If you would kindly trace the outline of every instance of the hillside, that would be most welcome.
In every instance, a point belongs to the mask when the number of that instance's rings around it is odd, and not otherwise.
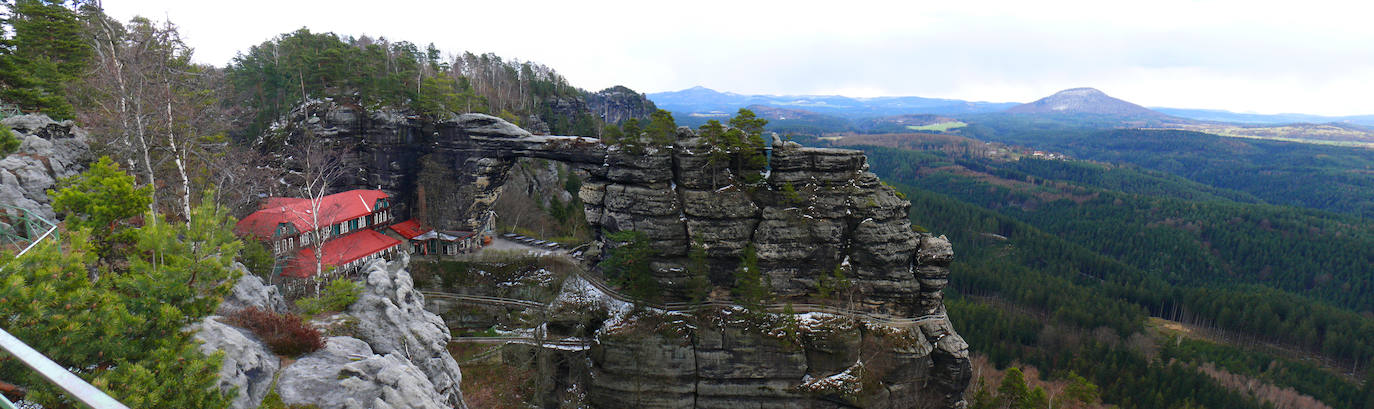
[[[1132,103],[1111,97],[1104,93],[1093,88],[1074,88],[1061,91],[1047,97],[1028,103],[1009,108],[1005,112],[1013,114],[1088,114],[1140,118],[1166,119],[1167,116]]]
[[[1374,226],[1353,217],[1235,201],[1247,196],[1166,175],[1119,167],[1074,162],[1025,159],[1005,163],[952,154],[869,148],[875,170],[894,183],[912,185],[904,190],[915,205],[936,210],[938,218],[913,217],[913,223],[948,233],[964,253],[954,266],[953,285],[966,297],[950,307],[965,312],[969,332],[1018,331],[1013,323],[1045,313],[1053,322],[1037,334],[1005,335],[974,340],[996,360],[1037,361],[1043,370],[1093,370],[1050,359],[1064,346],[1053,338],[1108,325],[1125,336],[1148,328],[1129,317],[1153,316],[1181,320],[1224,333],[1228,344],[1255,347],[1261,362],[1297,366],[1321,362],[1327,370],[1305,369],[1305,375],[1279,381],[1336,407],[1348,407],[1356,397],[1342,378],[1353,370],[1363,371],[1372,352],[1359,341],[1339,334],[1374,333],[1374,321],[1365,316],[1373,308],[1365,301],[1374,281],[1363,268]],[[1193,358],[1231,365],[1223,353]],[[1284,360],[1292,349],[1321,359]],[[1152,387],[1138,384],[1118,393],[1126,395]],[[1027,311],[1034,313],[1031,317],[1015,318]],[[1073,348],[1075,355],[1089,350]]]

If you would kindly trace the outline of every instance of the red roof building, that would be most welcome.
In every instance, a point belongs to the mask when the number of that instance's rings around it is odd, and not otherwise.
[[[477,250],[484,244],[482,236],[470,231],[438,231],[422,225],[416,220],[412,219],[407,221],[395,224],[389,227],[401,236],[411,241],[411,246],[415,254],[424,255],[454,255]]]
[[[389,225],[392,219],[388,194],[378,190],[353,190],[326,196],[315,202],[302,198],[270,198],[264,201],[261,209],[239,221],[234,230],[240,235],[272,243],[274,254],[290,260],[280,267],[282,276],[309,277],[315,273],[315,243],[323,239],[323,268],[357,268],[364,262],[391,252],[401,242],[374,231]]]
[[[403,242],[372,230],[362,230],[327,242],[323,247],[323,256],[321,262],[322,270],[359,268],[368,261],[388,254]],[[303,278],[312,276],[315,272],[315,254],[313,246],[308,246],[300,249],[281,272],[283,276]]]
[[[261,240],[266,240],[278,235],[299,234],[313,231],[315,226],[326,227],[365,217],[377,213],[382,213],[382,219],[390,220],[388,194],[378,190],[353,190],[322,197],[318,204],[318,217],[313,216],[315,212],[311,200],[302,198],[267,198],[260,210],[240,220],[235,231],[241,235],[251,235]],[[277,231],[280,229],[288,229],[288,231]]]
[[[416,220],[412,219],[404,222],[391,225],[390,228],[404,238],[413,240],[422,235],[433,230],[423,226]]]

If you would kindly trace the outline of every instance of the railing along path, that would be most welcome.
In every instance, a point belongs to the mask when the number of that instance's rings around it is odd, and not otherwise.
[[[946,314],[935,314],[918,317],[901,317],[878,313],[860,311],[827,305],[804,303],[800,304],[782,303],[763,305],[765,311],[775,313],[823,313],[854,318],[861,318],[868,321],[888,326],[903,328],[916,326],[929,322],[947,320]],[[695,303],[680,302],[659,304],[636,299],[616,291],[598,278],[582,272],[576,274],[599,291],[615,300],[670,312],[679,312],[696,311],[713,308],[727,308],[737,305],[726,301],[707,301]],[[420,291],[425,297],[429,297],[493,305],[504,305],[524,308],[547,309],[549,305],[530,300],[430,291]]]

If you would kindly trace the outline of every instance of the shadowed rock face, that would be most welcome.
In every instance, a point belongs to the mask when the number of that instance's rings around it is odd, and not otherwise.
[[[688,128],[679,128],[674,146],[634,153],[607,147],[594,138],[533,135],[496,117],[468,113],[429,123],[391,111],[362,112],[357,108],[322,102],[297,108],[287,129],[297,138],[313,134],[349,148],[344,161],[358,170],[344,188],[381,188],[404,202],[397,209],[398,216],[412,215],[439,229],[473,229],[487,217],[515,160],[524,156],[562,161],[589,174],[579,195],[594,233],[636,230],[645,233],[661,256],[653,265],[666,301],[682,301],[687,293],[687,256],[694,242],[707,250],[713,284],[730,288],[741,254],[752,244],[771,290],[781,300],[804,300],[820,292],[822,277],[840,270],[853,284],[850,295],[855,308],[904,316],[943,314],[942,294],[953,252],[946,238],[913,232],[907,216],[911,204],[867,170],[866,158],[861,151],[811,148],[773,141],[768,169],[736,169],[709,165],[709,147]],[[937,406],[957,406],[968,383],[967,347],[946,321],[935,328],[921,327],[934,352],[906,354],[933,374],[929,381],[944,394]],[[667,370],[685,362],[665,360],[662,366],[616,367],[609,358],[600,361],[607,373],[635,377],[638,371]],[[732,184],[733,176],[750,172],[766,175],[762,183],[750,186]],[[676,356],[666,344],[644,353]],[[712,345],[699,345],[692,354],[698,361]],[[912,383],[896,382],[902,385],[886,393],[908,393]],[[802,371],[787,361],[769,368]],[[606,358],[622,352],[608,346],[600,354]],[[588,253],[595,260],[600,244]]]

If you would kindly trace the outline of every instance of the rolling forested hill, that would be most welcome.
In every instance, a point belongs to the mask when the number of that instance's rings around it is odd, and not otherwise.
[[[1128,407],[1176,407],[1181,402],[1204,407],[1226,407],[1240,400],[1208,401],[1206,396],[1179,392],[1179,385],[1209,364],[1336,407],[1367,407],[1369,386],[1361,386],[1374,353],[1374,283],[1374,222],[1368,220],[1371,153],[1362,149],[1228,138],[1192,132],[1020,127],[1004,123],[998,128],[975,124],[957,133],[979,138],[921,134],[833,137],[824,139],[796,138],[804,143],[843,146],[867,150],[873,171],[905,192],[913,203],[912,222],[950,237],[959,253],[950,284],[959,294],[948,303],[968,332],[984,334],[971,342],[996,363],[1034,365],[1047,372],[1075,371],[1104,387],[1104,400]],[[1168,322],[1209,336],[1172,338],[1160,323]],[[1011,151],[1051,153],[1081,159],[1049,160],[1043,155],[1002,154]],[[1226,379],[1212,376],[1188,390],[1205,391]],[[1251,394],[1256,406],[1278,401]]]

